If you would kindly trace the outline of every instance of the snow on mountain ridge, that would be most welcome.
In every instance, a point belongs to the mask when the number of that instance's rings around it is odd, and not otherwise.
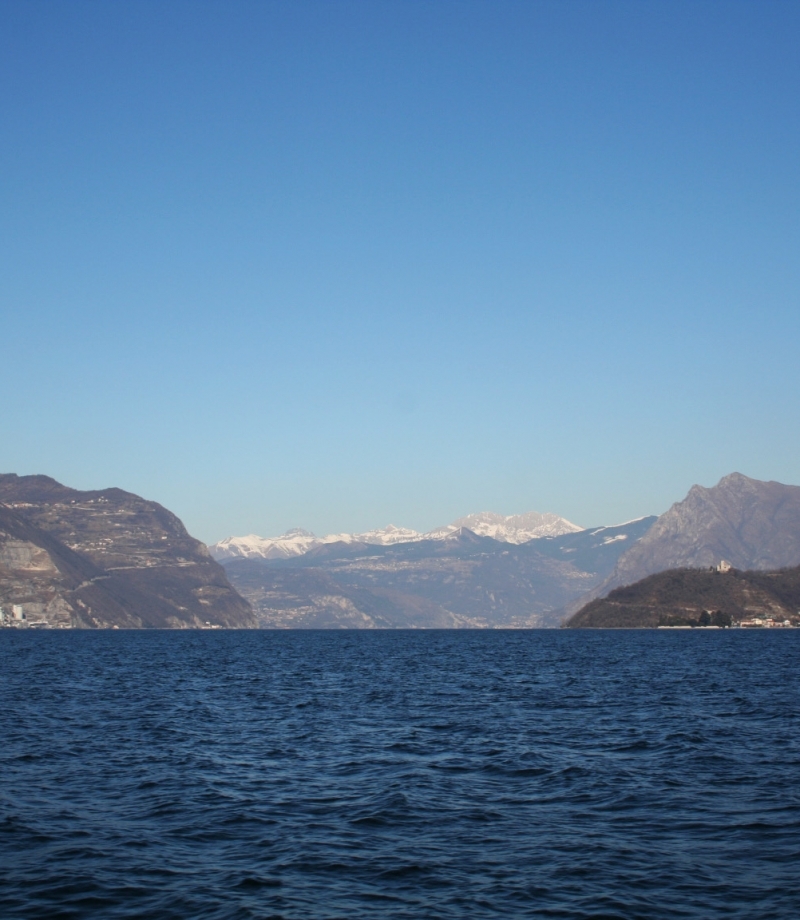
[[[307,531],[298,528],[288,531],[278,538],[264,538],[254,534],[238,537],[234,536],[223,539],[209,548],[211,555],[218,561],[236,558],[268,559],[277,558],[285,558],[304,554],[321,543],[316,536]]]
[[[466,528],[481,536],[488,536],[503,542],[518,544],[537,538],[558,536],[568,533],[580,531],[584,529],[553,513],[530,512],[523,514],[505,516],[491,512],[483,512],[463,517],[450,524],[432,531],[425,535],[427,539],[440,539],[461,528]]]
[[[254,558],[275,559],[302,555],[319,546],[336,542],[387,545],[425,540],[444,540],[465,528],[481,536],[488,536],[499,541],[518,544],[542,537],[551,537],[584,530],[556,514],[532,512],[516,515],[505,516],[491,512],[482,512],[464,517],[452,523],[423,534],[413,530],[392,525],[358,534],[332,534],[319,538],[309,531],[295,528],[278,537],[266,538],[254,534],[240,537],[228,537],[209,547],[212,556],[219,562],[235,558]]]
[[[344,533],[327,535],[318,542],[322,544],[341,542],[349,543],[356,542],[381,545],[388,545],[405,542],[413,542],[424,539],[424,535],[410,529],[397,527],[389,524],[386,528],[373,530],[358,534],[348,534]]]

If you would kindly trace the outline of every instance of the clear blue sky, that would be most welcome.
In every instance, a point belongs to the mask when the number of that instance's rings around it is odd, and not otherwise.
[[[395,524],[424,529],[473,511],[555,511],[587,526],[663,511],[696,481],[709,486],[733,469],[758,478],[800,483],[800,5],[796,2],[399,2],[4,2],[0,3],[0,471],[48,474],[76,488],[122,487],[167,504],[201,540],[303,526],[321,533]]]

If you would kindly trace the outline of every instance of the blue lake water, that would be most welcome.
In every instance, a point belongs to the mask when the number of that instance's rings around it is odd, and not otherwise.
[[[4,918],[492,918],[798,918],[800,906],[800,631],[714,631],[46,632],[0,631],[0,915]]]

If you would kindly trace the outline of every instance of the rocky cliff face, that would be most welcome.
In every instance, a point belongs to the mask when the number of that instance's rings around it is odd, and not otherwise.
[[[580,606],[593,597],[602,597],[615,587],[634,583],[651,574],[670,569],[714,567],[724,559],[738,569],[767,570],[800,564],[800,487],[751,479],[738,472],[725,477],[713,488],[694,485],[685,499],[675,504],[659,518],[647,534],[620,557],[611,575],[588,596],[581,599]]]
[[[156,503],[119,489],[83,492],[66,487],[47,476],[0,475],[0,605],[7,611],[21,605],[29,625],[112,627],[251,627],[257,625],[250,606],[231,586],[222,568],[212,559],[204,545],[189,535],[177,517]]]

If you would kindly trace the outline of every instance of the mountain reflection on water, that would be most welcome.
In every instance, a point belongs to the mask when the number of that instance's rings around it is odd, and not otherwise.
[[[620,918],[800,917],[797,859],[800,848],[800,632],[680,631],[81,632],[41,633],[8,630],[0,634],[1,720],[0,915],[9,918],[461,918],[504,917]]]

